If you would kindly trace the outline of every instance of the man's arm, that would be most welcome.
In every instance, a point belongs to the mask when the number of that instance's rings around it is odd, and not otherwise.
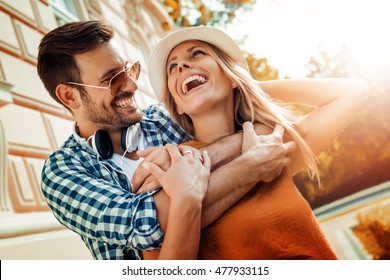
[[[158,248],[164,234],[155,218],[156,212],[154,205],[153,192],[140,195],[131,194],[126,189],[125,181],[122,186],[118,186],[114,175],[105,177],[97,175],[100,167],[102,171],[104,166],[96,164],[93,169],[88,161],[89,154],[85,153],[76,156],[70,149],[63,149],[50,156],[45,162],[42,172],[42,192],[48,205],[59,222],[83,237],[109,244],[115,247],[124,248],[145,249]],[[99,258],[108,256],[97,256]]]
[[[275,178],[280,175],[284,167],[289,164],[290,160],[285,156],[295,149],[295,142],[289,142],[284,144],[282,140],[283,136],[283,127],[277,126],[272,134],[257,136],[252,124],[248,122],[243,125],[244,131],[242,145],[242,155],[213,172],[210,178],[208,191],[203,203],[202,226],[206,226],[213,222],[245,195],[259,182],[271,181]]]
[[[222,138],[207,146],[199,149],[202,151],[207,150],[208,153],[211,159],[211,169],[212,171],[216,169],[220,166],[229,162],[241,155],[242,137],[242,133],[238,133]],[[132,178],[132,193],[141,193],[155,189],[160,187],[160,185],[154,176],[151,175],[149,171],[145,169],[142,165],[139,165]],[[150,147],[142,151],[137,152],[138,156],[145,158],[145,161],[153,162],[166,171],[170,165],[170,158],[165,148],[166,147]],[[186,149],[191,149],[188,145]]]
[[[282,139],[283,135],[283,129],[279,126],[271,135],[263,135],[257,136],[252,127],[246,125],[244,128],[244,136],[242,141],[237,135],[231,136],[233,140],[238,142],[232,143],[228,141],[217,142],[206,148],[211,156],[215,156],[222,155],[224,151],[231,151],[229,145],[238,147],[241,155],[235,159],[212,172],[210,178],[208,190],[203,203],[202,218],[202,227],[206,226],[211,223],[219,217],[240,199],[260,181],[268,181],[279,175],[288,162],[285,156],[295,148],[293,141],[283,145]],[[168,210],[169,200],[164,192],[162,190],[154,196],[157,209],[157,217],[163,229],[165,229]],[[223,155],[218,160],[212,160],[213,164],[223,161]],[[148,190],[143,187],[146,192]],[[232,152],[237,154],[237,151]]]

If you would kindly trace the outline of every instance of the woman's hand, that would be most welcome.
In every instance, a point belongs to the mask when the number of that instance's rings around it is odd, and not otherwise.
[[[211,161],[206,151],[201,154],[194,154],[192,148],[184,146],[179,148],[177,145],[167,144],[166,149],[168,152],[171,159],[171,164],[167,171],[165,171],[156,164],[152,162],[148,162],[144,161],[142,164],[144,168],[150,172],[164,189],[165,193],[170,197],[171,201],[177,198],[190,197],[197,200],[202,201],[207,191],[208,182],[210,174]]]

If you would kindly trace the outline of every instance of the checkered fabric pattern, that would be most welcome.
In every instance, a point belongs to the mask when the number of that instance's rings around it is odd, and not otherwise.
[[[80,235],[86,245],[95,259],[140,259],[138,250],[152,249],[157,248],[161,245],[164,235],[156,218],[156,207],[152,196],[157,190],[139,195],[131,193],[131,184],[122,170],[111,159],[105,160],[98,157],[85,140],[72,134],[63,145],[46,160],[42,172],[42,191],[45,198],[54,215],[60,223]],[[144,111],[144,116],[141,124],[148,146],[158,146],[173,143],[179,144],[190,137],[177,125],[172,122],[165,108],[161,105],[153,105]]]

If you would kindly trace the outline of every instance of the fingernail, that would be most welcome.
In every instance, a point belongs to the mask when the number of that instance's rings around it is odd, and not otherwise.
[[[144,168],[148,170],[150,167],[150,166],[147,162],[143,162],[142,165]]]

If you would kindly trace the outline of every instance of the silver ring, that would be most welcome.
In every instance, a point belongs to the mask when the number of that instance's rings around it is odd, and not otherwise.
[[[194,153],[190,150],[187,150],[183,152],[183,156],[186,154],[192,154]]]
[[[203,164],[204,161],[202,157],[203,156],[197,155],[193,155],[195,156],[193,157],[199,159]]]

